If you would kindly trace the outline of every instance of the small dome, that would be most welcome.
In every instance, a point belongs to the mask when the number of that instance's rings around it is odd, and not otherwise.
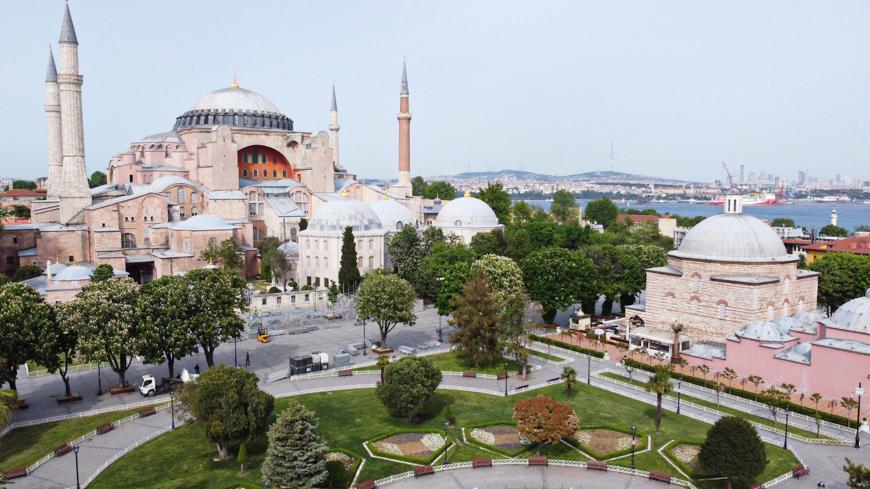
[[[411,225],[416,228],[416,217],[410,209],[394,200],[390,199],[383,199],[375,202],[369,205],[370,209],[377,215],[383,226],[386,230],[400,230],[406,225]]]
[[[827,325],[832,327],[865,333],[870,333],[870,290],[868,290],[864,297],[856,298],[849,301],[844,304],[835,311],[831,317],[822,321]]]
[[[488,204],[481,200],[473,197],[461,197],[448,202],[443,206],[434,223],[435,227],[454,228],[464,227],[467,228],[494,228],[499,226],[498,218]]]
[[[68,267],[66,265],[62,263],[53,263],[46,271],[47,273],[49,270],[54,277]]]
[[[276,105],[265,97],[253,91],[241,88],[233,87],[228,87],[207,93],[198,99],[192,106],[192,110],[226,110],[280,113]]]
[[[84,266],[78,265],[72,265],[66,267],[59,273],[53,277],[53,281],[73,281],[90,280],[94,271]]]
[[[277,248],[283,252],[287,259],[294,260],[298,258],[299,251],[299,247],[298,243],[291,241],[286,241]]]
[[[721,261],[744,262],[787,262],[799,260],[796,256],[788,254],[782,241],[771,227],[755,217],[737,213],[727,214],[714,215],[704,220],[690,230],[683,239],[678,250],[670,252],[669,256],[681,258]]]
[[[213,214],[201,214],[192,217],[184,221],[171,223],[170,227],[175,230],[194,231],[204,231],[233,230],[237,228],[221,217]]]
[[[745,326],[742,330],[735,332],[738,337],[756,340],[762,342],[783,342],[796,339],[788,334],[788,330],[783,328],[785,325],[770,321],[753,321]]]
[[[342,233],[346,227],[351,227],[354,232],[376,230],[382,229],[382,225],[377,215],[367,206],[358,200],[346,198],[337,198],[326,201],[313,214],[306,231],[331,232]]]

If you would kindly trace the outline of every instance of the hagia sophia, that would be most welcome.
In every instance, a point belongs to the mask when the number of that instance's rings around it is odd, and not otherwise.
[[[421,229],[432,224],[468,242],[475,233],[501,228],[494,213],[484,202],[468,196],[444,202],[412,197],[410,135],[410,93],[404,60],[399,95],[398,182],[385,188],[364,184],[340,162],[338,104],[333,86],[328,131],[310,132],[296,129],[294,121],[265,96],[240,86],[234,75],[231,86],[204,94],[174,120],[171,130],[138,139],[108,161],[108,184],[90,189],[86,175],[81,91],[84,79],[78,68],[79,42],[67,5],[59,39],[59,70],[50,51],[45,82],[48,160],[47,199],[33,202],[32,223],[5,226],[0,242],[7,273],[27,264],[50,268],[40,284],[41,292],[75,291],[97,265],[110,264],[118,275],[128,275],[140,283],[210,265],[199,257],[207,245],[233,237],[244,251],[246,277],[259,274],[257,242],[268,235],[280,239],[288,255],[296,259],[294,279],[301,285],[328,286],[338,279],[342,231],[351,226],[355,236],[361,274],[385,266],[385,236],[408,225]],[[72,298],[73,293],[56,294],[58,299]]]

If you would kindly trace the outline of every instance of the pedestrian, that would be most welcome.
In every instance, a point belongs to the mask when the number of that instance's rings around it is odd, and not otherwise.
[[[246,367],[250,367],[251,363],[250,360],[250,356],[249,352],[246,352],[245,357],[245,365]]]
[[[199,375],[200,373],[200,368],[198,364],[199,363],[195,364],[194,369],[195,374]]]

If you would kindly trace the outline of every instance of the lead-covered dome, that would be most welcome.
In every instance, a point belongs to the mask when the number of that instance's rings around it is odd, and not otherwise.
[[[438,227],[453,228],[491,228],[499,226],[498,218],[490,206],[483,201],[473,197],[461,197],[448,202],[442,208],[434,222],[434,226]]]
[[[379,200],[369,205],[370,209],[377,215],[383,227],[387,230],[400,230],[406,225],[410,225],[416,227],[416,217],[407,207],[391,199]]]
[[[281,113],[276,105],[264,96],[256,92],[239,87],[228,87],[207,93],[199,98],[193,105],[192,110],[217,110],[230,109],[240,111],[267,112],[276,113]]]
[[[263,95],[240,87],[234,82],[232,86],[207,93],[201,97],[193,104],[192,108],[177,118],[173,131],[181,130],[194,127],[211,127],[219,125],[266,130],[276,130],[293,131],[293,121],[281,112],[275,104]]]
[[[738,213],[726,213],[709,217],[692,228],[683,239],[678,249],[669,253],[672,257],[717,261],[744,262],[784,262],[797,261],[798,257],[788,254],[782,241],[769,225],[754,217]]]
[[[348,227],[352,228],[354,232],[377,231],[382,229],[382,225],[378,217],[373,210],[358,200],[346,198],[336,198],[327,201],[318,207],[307,226],[306,231],[341,233]]]
[[[831,317],[822,321],[826,326],[865,333],[870,333],[870,289],[868,289],[864,297],[856,298],[847,302],[837,309]]]

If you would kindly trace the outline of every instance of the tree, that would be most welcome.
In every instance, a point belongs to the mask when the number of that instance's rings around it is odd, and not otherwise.
[[[380,373],[380,382],[383,383],[385,379],[385,370],[390,363],[389,355],[380,355],[377,360],[376,364],[379,369]]]
[[[270,267],[276,278],[280,279],[282,286],[282,290],[286,291],[288,274],[292,271],[292,265],[283,251],[280,248],[269,255]]]
[[[246,309],[246,302],[243,289],[234,286],[232,273],[222,270],[197,269],[189,271],[184,277],[187,283],[188,293],[187,307],[191,334],[202,348],[209,368],[214,366],[214,351],[223,342],[238,336],[244,330],[244,322],[239,313]]]
[[[847,426],[850,427],[851,415],[851,411],[857,407],[857,402],[850,397],[842,397],[839,402],[842,407],[847,410],[848,415],[847,416]]]
[[[671,392],[672,386],[670,379],[670,371],[664,367],[657,367],[654,374],[650,376],[646,384],[646,388],[648,391],[656,394],[656,415],[655,419],[656,431],[659,433],[662,415],[662,403],[663,397]]]
[[[761,393],[760,398],[760,402],[764,403],[768,408],[775,423],[777,420],[777,416],[780,409],[785,407],[788,401],[785,393],[773,385]]]
[[[513,411],[513,418],[521,435],[534,443],[540,443],[547,442],[551,444],[557,444],[564,438],[573,434],[579,426],[579,421],[574,411],[569,405],[544,396],[539,395],[531,399],[520,400],[515,405]]]
[[[204,372],[195,382],[187,383],[180,387],[177,393],[178,399],[182,405],[191,415],[196,423],[203,431],[205,437],[217,445],[218,457],[223,460],[229,457],[228,449],[230,444],[251,440],[266,429],[274,404],[274,397],[258,388],[258,376],[241,368],[234,368],[221,365]]]
[[[412,178],[411,182],[412,188],[412,196],[424,196],[425,188],[426,190],[427,184],[422,176],[417,176]]]
[[[848,230],[842,227],[833,224],[828,224],[819,230],[819,236],[836,237],[844,237],[848,236]]]
[[[8,214],[13,217],[25,219],[29,219],[31,216],[31,212],[30,208],[24,205],[18,204],[14,204]]]
[[[638,294],[646,288],[646,269],[667,265],[667,256],[662,248],[654,245],[646,245],[631,244],[617,246],[617,255],[620,266],[615,269],[620,302],[623,307],[633,304]]]
[[[703,386],[706,387],[706,377],[709,372],[709,366],[705,365],[701,365],[697,366],[697,371],[701,372],[703,379]]]
[[[34,344],[36,361],[51,373],[57,373],[61,376],[65,389],[65,397],[70,398],[72,394],[68,374],[69,367],[77,352],[78,342],[78,333],[71,322],[67,322],[67,317],[65,313],[66,304],[58,302],[55,306],[50,321],[44,321],[41,328],[36,333],[36,340]]]
[[[770,224],[771,227],[785,227],[792,228],[796,227],[795,221],[792,218],[778,217],[772,220]]]
[[[604,198],[602,199],[590,201],[587,205],[584,213],[585,219],[600,224],[606,228],[615,223],[620,210],[610,199]]]
[[[829,314],[846,302],[854,298],[863,296],[870,285],[870,256],[859,255],[848,253],[828,253],[813,262],[810,266],[810,270],[820,273],[818,288],[818,300],[825,305]]]
[[[438,198],[443,199],[452,199],[456,197],[457,191],[453,185],[445,181],[439,181],[434,181],[428,184],[424,192],[424,197],[430,199],[434,199]]]
[[[478,270],[484,273],[487,281],[494,292],[498,303],[498,310],[500,315],[505,310],[511,297],[518,293],[522,292],[524,287],[523,278],[523,273],[515,261],[507,257],[495,255],[485,255],[472,263],[471,267],[472,275]]]
[[[439,315],[445,316],[451,314],[455,309],[455,298],[464,290],[464,284],[471,278],[471,268],[469,264],[461,263],[457,263],[446,269],[435,300],[435,305],[438,311]]]
[[[115,277],[104,281],[94,282],[83,287],[74,300],[63,309],[65,322],[78,332],[80,354],[88,360],[98,362],[107,360],[111,368],[118,376],[120,386],[127,386],[126,373],[134,357],[142,348],[142,343],[138,313],[140,294],[139,286],[132,279]]]
[[[207,246],[200,254],[200,259],[214,265],[217,265],[235,272],[241,271],[244,267],[245,262],[243,257],[244,251],[234,238],[230,237],[222,241],[218,244],[214,241],[210,240]]]
[[[414,290],[410,283],[396,275],[390,274],[382,270],[376,270],[368,274],[360,287],[356,297],[356,306],[359,319],[366,320],[372,320],[378,324],[381,340],[381,346],[386,347],[388,334],[400,323],[412,326],[416,323],[416,316],[413,312],[415,301]]]
[[[525,201],[521,200],[519,201],[515,201],[511,209],[510,216],[510,220],[506,224],[510,224],[514,226],[520,226],[530,221],[533,215],[533,208]]]
[[[475,234],[472,238],[470,246],[475,258],[479,258],[484,255],[490,254],[501,255],[505,255],[507,251],[507,244],[505,240],[504,233],[499,229],[488,232]]]
[[[351,293],[355,292],[361,281],[361,277],[358,266],[358,260],[357,253],[353,231],[352,227],[345,227],[343,234],[339,274],[339,282],[341,289],[347,293]]]
[[[18,400],[16,391],[12,389],[0,389],[0,430],[8,426],[10,420],[13,412],[18,404]]]
[[[318,486],[327,479],[328,473],[326,464],[327,446],[318,434],[318,421],[314,414],[297,401],[291,400],[272,426],[267,430],[268,446],[261,470],[263,475],[263,481],[276,488],[299,489],[307,489]]]
[[[29,180],[14,180],[12,187],[14,189],[22,189],[33,190],[37,188],[36,182]]]
[[[767,463],[766,455],[763,443],[753,426],[747,421],[738,417],[722,417],[709,430],[698,455],[699,464],[704,474],[712,476],[726,477],[730,483],[735,483],[742,487],[748,487],[764,469]]]
[[[590,262],[580,255],[574,254],[563,248],[548,247],[534,252],[527,256],[520,264],[523,274],[524,281],[531,299],[536,301],[542,306],[542,316],[545,323],[552,323],[558,310],[567,308],[581,300],[595,295],[594,285],[595,277],[595,271]]]
[[[91,277],[91,282],[97,282],[105,280],[114,277],[114,270],[112,266],[107,264],[102,264],[96,267]]]
[[[579,207],[572,193],[563,189],[555,191],[552,197],[552,201],[550,211],[557,221],[561,223],[574,222],[579,221]]]
[[[192,290],[185,276],[167,276],[143,285],[138,311],[141,320],[140,331],[142,339],[142,352],[146,363],[159,364],[166,360],[168,371],[168,378],[175,378],[174,364],[176,360],[193,352],[196,344],[196,337],[192,334],[191,313],[189,305]]]
[[[398,232],[389,236],[386,245],[386,250],[392,262],[396,268],[398,276],[413,284],[416,282],[418,269],[423,256],[421,249],[421,240],[415,228],[410,225],[406,225]]]
[[[569,398],[573,398],[573,394],[574,386],[577,381],[577,373],[575,369],[569,366],[565,366],[559,378],[565,383],[566,390]]]
[[[415,286],[418,297],[425,300],[434,301],[437,296],[448,269],[457,264],[470,265],[475,257],[472,250],[461,242],[435,242],[419,264]]]
[[[39,335],[42,331],[50,331],[55,318],[52,309],[34,289],[27,285],[19,283],[7,283],[0,286],[0,386],[4,382],[8,382],[12,390],[17,390],[16,380],[19,366],[34,358],[37,352],[35,348],[38,342],[49,347]]]
[[[671,327],[674,337],[672,349],[672,362],[676,362],[679,358],[680,335],[686,328],[686,326],[680,323],[671,323]]]
[[[338,299],[340,292],[337,285],[334,281],[328,289],[327,296],[329,304],[334,304]]]
[[[385,370],[385,377],[383,382],[377,386],[376,395],[386,408],[395,416],[403,416],[412,422],[423,405],[432,395],[442,380],[441,372],[426,357],[404,357],[388,366]]]
[[[727,381],[728,388],[730,389],[732,383],[738,376],[735,370],[727,366],[722,373],[722,377]]]
[[[843,469],[847,474],[849,476],[847,484],[851,489],[870,489],[870,467],[866,467],[865,465],[853,463],[849,458],[846,458]]]
[[[261,239],[256,245],[260,256],[260,277],[264,279],[271,277],[273,273],[272,264],[272,256],[278,254],[283,255],[283,253],[278,249],[282,242],[276,237],[272,236],[268,236]]]
[[[457,356],[472,367],[476,368],[492,364],[500,358],[497,300],[482,271],[478,270],[472,275],[471,279],[465,286],[462,293],[455,300],[456,306],[449,324],[457,326],[456,332],[451,335],[451,341],[455,346]]]
[[[89,178],[89,187],[93,188],[107,184],[107,175],[100,171],[94,171]]]
[[[494,212],[499,222],[505,224],[509,223],[511,205],[510,196],[503,188],[502,183],[489,183],[485,188],[481,190],[474,196],[487,203]]]
[[[759,386],[764,383],[764,379],[757,375],[750,375],[746,380],[754,385],[755,395],[755,401],[758,401],[758,394],[759,396],[758,390]]]
[[[237,457],[237,461],[240,465],[240,473],[244,473],[245,469],[245,465],[249,460],[247,448],[247,443],[243,442],[239,446]]]
[[[32,265],[25,265],[21,267],[16,270],[13,276],[13,280],[16,282],[21,282],[33,278],[40,276],[43,272],[38,266],[30,264]]]

